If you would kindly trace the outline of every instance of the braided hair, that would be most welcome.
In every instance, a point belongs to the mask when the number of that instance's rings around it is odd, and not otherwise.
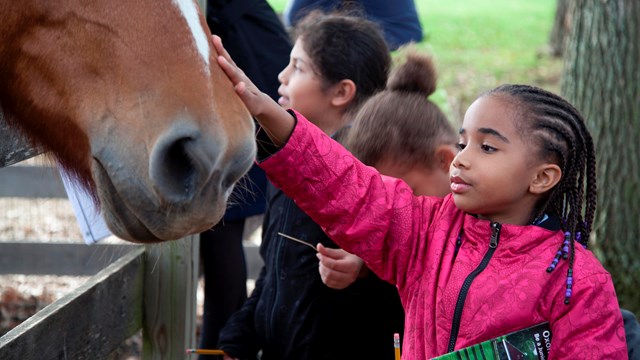
[[[592,138],[585,125],[584,119],[575,107],[561,97],[539,88],[526,85],[516,85],[506,84],[491,90],[487,95],[506,95],[516,101],[516,109],[520,114],[516,127],[524,139],[530,139],[538,149],[539,158],[555,163],[562,169],[562,177],[559,183],[544,197],[536,204],[532,218],[533,223],[545,214],[558,217],[565,235],[564,240],[546,272],[553,272],[561,258],[570,260],[566,283],[565,304],[569,304],[572,292],[574,256],[575,256],[574,241],[586,248],[592,228],[596,206],[596,175],[595,152]]]

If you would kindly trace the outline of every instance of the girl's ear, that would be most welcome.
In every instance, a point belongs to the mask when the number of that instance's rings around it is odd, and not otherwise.
[[[355,84],[352,80],[348,79],[344,79],[332,87],[333,97],[331,100],[331,104],[337,107],[346,107],[355,97],[356,92],[357,88]]]
[[[450,165],[454,158],[456,154],[455,149],[450,145],[442,144],[436,148],[435,155],[435,162],[434,166],[444,172],[448,173],[450,169]]]
[[[562,171],[558,165],[549,163],[539,165],[539,168],[531,182],[529,188],[530,192],[537,194],[542,194],[550,190],[560,182],[562,175]]]

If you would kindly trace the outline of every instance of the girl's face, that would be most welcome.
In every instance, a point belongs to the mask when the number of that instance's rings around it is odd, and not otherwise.
[[[331,101],[330,90],[323,89],[321,76],[316,73],[315,66],[308,55],[303,48],[303,43],[302,39],[298,39],[295,43],[290,55],[290,61],[286,68],[277,76],[281,84],[278,90],[280,97],[277,102],[283,107],[295,109],[301,113],[309,120],[326,132],[329,132],[329,125],[325,124],[327,115],[330,111],[330,105]]]
[[[490,95],[479,98],[467,110],[459,136],[458,153],[450,166],[451,188],[456,206],[464,211],[492,221],[523,225],[528,223],[536,201],[539,195],[529,192],[529,186],[536,176],[537,171],[534,148],[522,138],[515,127],[516,115],[511,105],[505,98]]]

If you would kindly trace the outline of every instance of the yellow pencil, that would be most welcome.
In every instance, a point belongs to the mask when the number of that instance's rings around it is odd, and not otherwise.
[[[394,333],[394,344],[395,356],[395,360],[399,360],[401,359],[400,346],[400,337],[398,333]]]
[[[223,350],[211,349],[186,349],[186,353],[189,354],[193,354],[212,355],[225,355],[225,353]]]

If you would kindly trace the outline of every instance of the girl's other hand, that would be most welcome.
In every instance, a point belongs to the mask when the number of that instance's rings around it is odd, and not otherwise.
[[[240,360],[237,358],[233,358],[228,355],[224,355],[223,358],[223,360]]]
[[[317,256],[320,261],[319,266],[319,270],[323,283],[329,287],[335,289],[344,289],[350,285],[360,276],[363,269],[363,260],[357,256],[349,253],[342,249],[325,248],[322,244],[317,244]]]

